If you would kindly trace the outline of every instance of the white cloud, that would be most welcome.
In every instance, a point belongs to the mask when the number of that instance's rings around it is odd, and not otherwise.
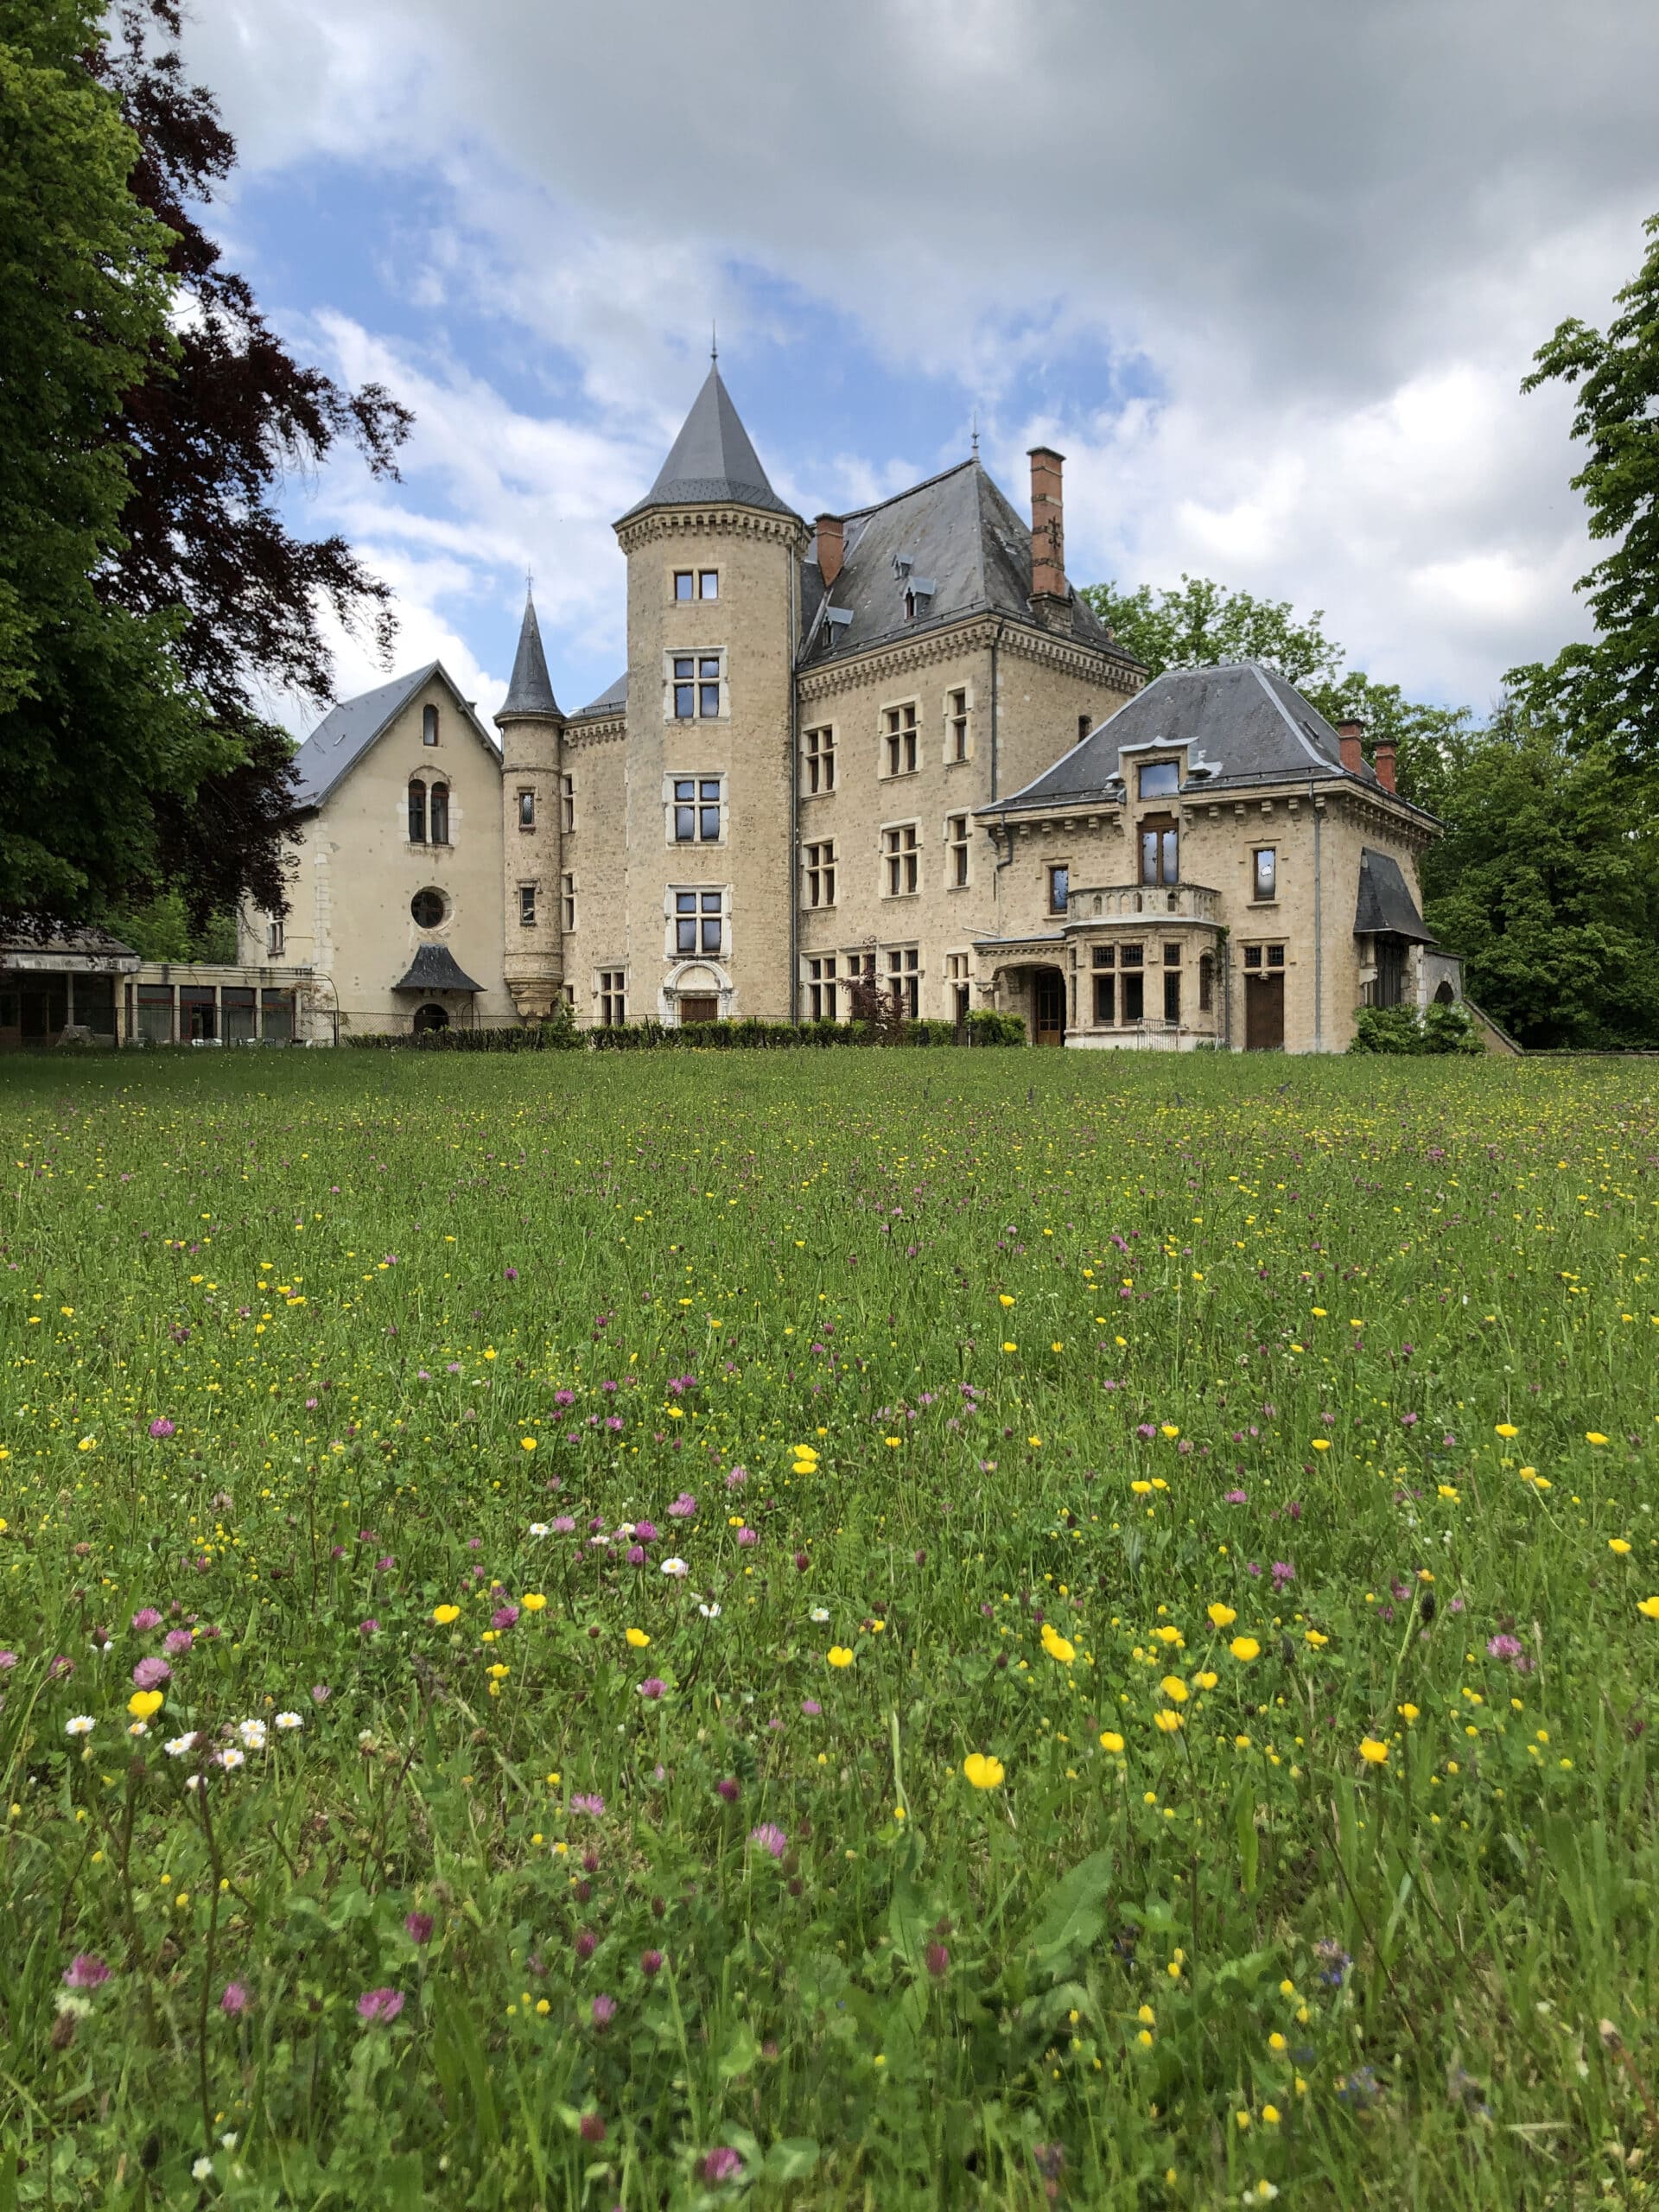
[[[792,332],[787,296],[840,316],[893,368],[947,371],[986,405],[987,449],[1017,500],[1034,424],[1066,449],[1071,570],[1172,581],[1183,567],[1328,609],[1331,629],[1386,676],[1484,702],[1503,665],[1549,650],[1581,625],[1570,586],[1586,562],[1560,395],[1517,396],[1531,351],[1565,314],[1599,319],[1639,253],[1639,221],[1655,198],[1649,88],[1659,73],[1659,11],[1580,0],[1567,35],[1553,0],[1374,0],[1363,10],[1301,0],[1163,8],[1061,0],[845,0],[830,15],[757,0],[611,0],[599,11],[480,0],[213,0],[190,46],[256,171],[330,156],[445,183],[454,220],[427,240],[421,296],[461,320],[484,310],[571,364],[581,404],[537,421],[499,397],[480,349],[446,365],[398,359],[338,301],[329,334],[355,375],[377,360],[418,411],[409,499],[439,491],[458,529],[434,538],[486,590],[531,554],[563,628],[601,645],[616,634],[621,594],[608,528],[620,486],[646,482],[689,398],[707,314],[718,313],[729,353]],[[797,504],[850,503],[893,486],[898,462],[873,424],[867,459],[822,453],[809,422],[765,460]],[[421,537],[406,505],[373,493],[357,504],[378,543]],[[435,569],[428,580],[452,608],[457,587]]]

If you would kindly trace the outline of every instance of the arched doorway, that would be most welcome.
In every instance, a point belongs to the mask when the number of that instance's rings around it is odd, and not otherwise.
[[[1064,974],[1056,968],[1042,967],[1032,971],[1032,1033],[1033,1044],[1044,1046],[1061,1046],[1065,1042],[1066,1011],[1066,987]]]
[[[412,1027],[414,1033],[418,1034],[446,1029],[450,1026],[450,1016],[446,1007],[435,1003],[427,1003],[417,1008],[413,1018]]]
[[[1455,1004],[1455,994],[1450,980],[1442,980],[1433,994],[1433,1003],[1448,1006]]]

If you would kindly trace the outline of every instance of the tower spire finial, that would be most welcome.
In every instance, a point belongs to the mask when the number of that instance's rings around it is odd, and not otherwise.
[[[972,416],[971,451],[974,457],[977,458],[979,448],[979,435],[977,425],[977,409],[976,404]]]
[[[718,356],[717,340],[717,322],[711,317],[711,350],[710,353],[711,364],[717,364]]]

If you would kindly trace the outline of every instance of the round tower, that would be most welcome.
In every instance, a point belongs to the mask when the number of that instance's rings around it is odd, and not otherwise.
[[[507,696],[494,718],[501,734],[505,982],[521,1020],[545,1017],[562,996],[565,982],[561,903],[563,720],[550,681],[533,602],[529,592]]]
[[[716,368],[713,366],[652,489],[615,525],[628,566],[627,938],[631,1009],[672,1022],[732,1016],[788,1017],[792,1007],[793,824],[792,714],[800,563],[806,525],[774,493]]]

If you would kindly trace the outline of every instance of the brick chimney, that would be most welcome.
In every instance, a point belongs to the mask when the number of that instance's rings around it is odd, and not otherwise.
[[[1363,773],[1364,764],[1362,743],[1363,723],[1358,717],[1348,717],[1339,721],[1337,726],[1339,738],[1341,764],[1347,772],[1356,774]]]
[[[842,518],[828,513],[817,515],[815,524],[818,564],[826,591],[833,587],[842,572],[844,561],[844,530]]]
[[[1395,744],[1393,739],[1380,737],[1375,742],[1373,764],[1379,785],[1390,792],[1395,791]]]
[[[1038,618],[1053,627],[1070,623],[1069,593],[1065,571],[1062,473],[1065,457],[1052,448],[1041,446],[1030,449],[1032,530],[1032,601]]]

